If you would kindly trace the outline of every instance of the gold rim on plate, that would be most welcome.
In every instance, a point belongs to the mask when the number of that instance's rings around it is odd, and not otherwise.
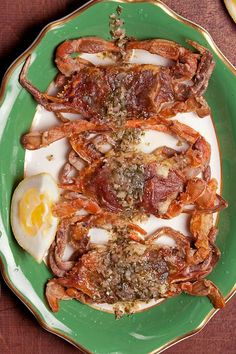
[[[165,4],[159,0],[108,0],[112,2],[127,3],[150,3],[160,8],[170,16],[180,22],[192,27],[201,33],[216,54],[232,72],[236,77],[236,69],[230,61],[225,56],[217,46],[208,31],[199,25],[179,15],[171,9]],[[91,0],[75,11],[59,20],[49,23],[40,33],[31,46],[16,59],[7,70],[3,78],[0,89],[0,101],[3,99],[5,88],[11,74],[19,64],[24,59],[29,55],[32,50],[36,47],[47,32],[57,26],[74,18],[92,6],[97,3],[103,2],[103,0]],[[14,286],[7,274],[4,267],[3,262],[0,257],[0,269],[4,280],[8,286],[13,292],[27,307],[35,317],[40,325],[49,332],[53,333],[69,342],[82,351],[83,353],[92,354],[92,353],[70,338],[66,335],[49,326],[46,322],[42,320],[37,312],[29,301],[25,298],[22,295]],[[157,354],[162,352],[168,348],[181,341],[192,336],[201,331],[212,317],[217,313],[219,309],[215,309],[213,308],[199,325],[193,330],[183,335],[179,336],[160,347],[147,354]],[[225,296],[225,300],[227,303],[236,292],[236,283],[229,293]]]

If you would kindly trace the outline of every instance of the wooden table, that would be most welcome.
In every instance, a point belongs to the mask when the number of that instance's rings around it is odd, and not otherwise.
[[[1,0],[0,5],[0,79],[12,61],[28,47],[43,27],[50,21],[55,20],[73,11],[83,2],[76,0]],[[40,354],[44,353],[59,354],[80,353],[73,346],[59,338],[43,330],[23,304],[15,297],[0,277],[1,285],[0,310],[0,354]],[[229,16],[224,7],[223,1],[217,0],[166,0],[165,3],[178,13],[206,28],[211,34],[219,47],[232,63],[236,66],[236,26]],[[219,312],[215,316],[200,333],[176,345],[165,352],[167,354],[236,354],[236,295],[227,305],[225,309]]]

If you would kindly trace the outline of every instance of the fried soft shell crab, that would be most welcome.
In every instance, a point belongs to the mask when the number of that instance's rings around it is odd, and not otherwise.
[[[196,112],[200,118],[211,112],[203,96],[214,67],[212,54],[196,42],[187,42],[199,52],[195,53],[172,41],[160,39],[139,40],[124,40],[120,46],[118,41],[108,41],[94,36],[66,41],[57,48],[55,62],[60,72],[56,80],[58,91],[56,96],[41,92],[29,82],[26,76],[30,61],[28,57],[20,75],[20,82],[44,108],[55,113],[62,123],[45,131],[30,132],[22,137],[22,144],[27,149],[40,149],[64,137],[68,138],[71,148],[68,160],[62,171],[59,186],[64,190],[62,199],[54,207],[54,214],[60,218],[57,234],[49,252],[49,264],[55,277],[46,284],[46,296],[52,311],[58,311],[59,301],[73,298],[85,303],[102,303],[117,304],[115,311],[118,317],[125,312],[132,312],[132,306],[122,306],[137,301],[148,301],[152,299],[167,298],[183,292],[194,295],[208,296],[216,307],[224,307],[224,299],[214,284],[205,278],[217,263],[220,253],[215,244],[217,231],[213,224],[213,213],[227,206],[226,201],[217,194],[217,180],[211,179],[209,164],[211,151],[208,142],[195,130],[170,118],[181,112]],[[180,153],[163,145],[151,154],[138,153],[134,148],[130,153],[121,147],[126,133],[132,143],[138,141],[140,132],[151,129],[173,135],[188,143],[189,147]],[[150,236],[132,220],[137,214],[144,215],[153,214],[160,218],[172,218],[182,212],[191,214],[190,228],[191,236],[185,236],[169,227],[162,227]],[[175,63],[169,67],[146,64],[133,64],[129,62],[130,54],[134,49],[145,50],[171,60]],[[106,245],[96,246],[90,243],[89,231],[93,226],[110,230],[111,238]],[[111,53],[113,65],[95,65],[79,56],[71,57],[77,53]],[[73,257],[67,261],[62,260],[69,239],[74,248]],[[174,239],[174,246],[163,245],[156,242],[164,234]],[[73,121],[68,121],[62,113],[79,113],[83,117]],[[103,143],[110,143],[111,151],[105,153],[100,150]],[[79,209],[85,209],[88,214],[84,216],[78,215]],[[133,137],[138,128],[138,138]],[[76,172],[74,176],[70,175],[72,169]],[[81,170],[81,159],[85,165]]]

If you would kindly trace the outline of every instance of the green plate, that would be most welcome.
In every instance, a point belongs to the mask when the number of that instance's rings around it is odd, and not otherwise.
[[[4,78],[1,90],[0,123],[0,196],[0,228],[1,232],[0,243],[0,260],[3,277],[8,285],[33,313],[43,327],[69,341],[86,352],[106,354],[110,353],[131,354],[157,353],[174,343],[200,330],[216,312],[207,298],[194,297],[183,295],[168,300],[160,305],[146,311],[116,321],[112,314],[101,312],[73,300],[61,303],[61,310],[56,314],[51,313],[47,306],[44,295],[45,282],[52,275],[44,264],[38,265],[31,256],[22,251],[13,238],[9,221],[9,212],[11,196],[15,186],[24,176],[24,151],[20,144],[20,136],[29,130],[35,111],[36,103],[28,93],[18,83],[19,72],[27,55],[32,52],[32,61],[28,78],[40,89],[44,91],[55,76],[56,69],[53,63],[53,53],[56,46],[66,39],[94,35],[109,38],[108,17],[121,2],[109,1],[92,1],[69,16],[47,26],[29,49],[12,64]],[[236,220],[235,216],[236,204],[235,184],[236,178],[236,71],[219,50],[208,33],[200,27],[180,17],[159,1],[136,2],[122,1],[124,24],[128,34],[138,39],[151,38],[164,38],[174,40],[186,46],[185,38],[192,39],[207,47],[213,52],[216,64],[207,92],[206,97],[211,107],[222,154],[223,182],[223,194],[229,203],[228,209],[221,213],[219,225],[220,233],[216,241],[222,252],[221,260],[209,277],[220,289],[227,300],[235,292],[236,269]]]

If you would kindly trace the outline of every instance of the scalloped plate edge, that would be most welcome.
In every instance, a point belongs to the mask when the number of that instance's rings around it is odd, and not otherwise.
[[[51,22],[46,26],[42,30],[31,45],[13,62],[7,70],[3,78],[0,89],[0,103],[3,101],[5,89],[7,85],[10,76],[14,70],[30,53],[40,42],[46,33],[58,25],[68,21],[77,16],[93,5],[105,1],[103,0],[91,0],[70,14],[58,20]],[[236,77],[236,69],[233,65],[224,55],[215,43],[209,32],[199,25],[179,15],[160,0],[109,0],[110,2],[123,3],[150,3],[160,8],[171,17],[178,21],[194,28],[204,37],[215,53]],[[84,353],[93,354],[83,347],[77,342],[49,325],[43,320],[41,318],[38,313],[31,304],[14,286],[5,269],[3,261],[0,254],[0,270],[4,280],[7,285],[18,298],[22,301],[35,317],[42,328],[64,339],[72,344]],[[162,352],[168,348],[181,341],[194,335],[202,330],[209,321],[218,311],[218,309],[212,309],[203,320],[200,325],[193,330],[181,336],[179,336],[160,347],[147,354],[157,354]],[[236,292],[236,283],[229,293],[225,297],[226,304]]]

